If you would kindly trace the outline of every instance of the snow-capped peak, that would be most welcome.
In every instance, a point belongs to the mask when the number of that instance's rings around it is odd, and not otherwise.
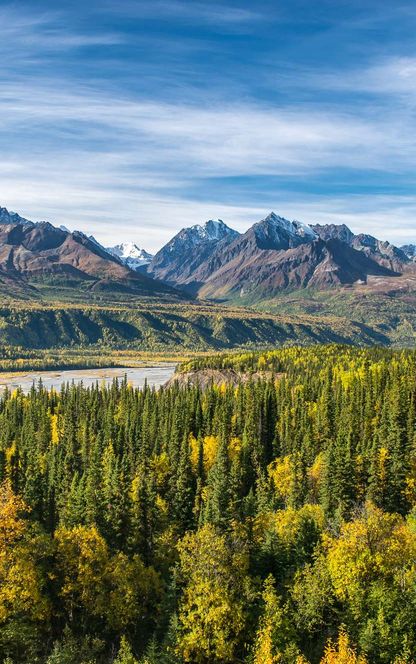
[[[254,231],[258,241],[263,248],[278,249],[285,249],[306,242],[312,242],[318,238],[317,234],[310,226],[299,221],[291,221],[272,212],[266,218],[254,225]]]
[[[319,238],[318,234],[312,229],[310,225],[308,225],[303,222],[295,220],[291,223],[296,230],[296,234],[302,237],[309,239],[313,241]]]
[[[118,258],[129,267],[132,269],[138,269],[140,266],[148,264],[152,260],[153,256],[133,242],[124,242],[113,247],[105,248],[109,253]]]
[[[227,226],[221,219],[215,220],[212,219],[205,222],[203,225],[197,224],[193,226],[189,229],[197,238],[203,241],[208,240],[220,240],[229,235],[237,235],[237,232]]]
[[[293,227],[292,222],[285,218],[278,215],[273,212],[271,212],[266,218],[259,223],[271,224],[276,226],[282,228],[288,232],[293,232]]]
[[[272,212],[263,220],[263,221],[274,225],[290,234],[297,235],[311,240],[317,239],[318,235],[311,227],[303,222],[296,220],[291,221]]]
[[[198,246],[203,243],[208,242],[217,242],[227,237],[233,238],[240,234],[229,227],[221,219],[215,220],[211,219],[203,224],[196,224],[190,227],[183,228],[166,246],[167,251],[171,253],[178,250],[182,251],[184,247],[189,248]]]
[[[18,214],[12,211],[10,211],[5,207],[0,207],[0,223],[3,224],[32,224],[35,223],[31,221],[22,217]]]

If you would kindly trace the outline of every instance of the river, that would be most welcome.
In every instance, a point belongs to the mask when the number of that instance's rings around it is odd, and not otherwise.
[[[20,387],[25,393],[29,392],[33,384],[42,380],[43,386],[49,390],[53,388],[59,390],[63,383],[74,383],[78,385],[81,381],[86,388],[97,383],[109,385],[117,377],[120,381],[126,376],[129,383],[134,387],[140,388],[144,386],[146,380],[149,386],[161,387],[173,374],[175,369],[175,365],[162,365],[151,367],[109,368],[88,369],[78,370],[79,369],[33,372],[14,374],[0,374],[0,392],[7,387],[11,390]]]

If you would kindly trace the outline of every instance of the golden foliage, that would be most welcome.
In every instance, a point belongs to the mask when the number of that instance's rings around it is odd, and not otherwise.
[[[323,453],[321,451],[316,457],[311,467],[308,469],[307,473],[311,498],[314,502],[318,502],[321,488],[324,477],[325,471],[325,458]]]
[[[256,637],[253,664],[277,664],[283,661],[283,655],[275,643],[276,639],[276,631],[278,636],[282,637],[285,628],[284,624],[285,618],[284,611],[281,606],[279,598],[275,590],[273,577],[269,576],[266,580],[262,597],[264,604],[264,611]]]
[[[277,495],[284,500],[288,500],[292,492],[295,479],[295,468],[291,455],[280,458],[278,458],[268,466],[268,473]]]
[[[274,522],[274,528],[280,539],[285,545],[289,547],[295,543],[306,521],[307,522],[313,523],[319,531],[323,530],[324,524],[324,513],[322,507],[317,505],[306,504],[297,510],[293,508],[288,508],[284,510],[280,510],[275,513]]]
[[[181,628],[178,643],[178,651],[186,662],[197,664],[212,661],[230,662],[234,661],[235,648],[245,627],[243,587],[249,559],[244,553],[238,550],[234,553],[229,549],[224,535],[219,535],[212,526],[206,525],[196,533],[188,533],[178,545],[181,574],[186,583],[179,612],[179,619]]]
[[[369,582],[380,578],[397,583],[402,587],[414,582],[416,573],[416,534],[399,515],[386,513],[367,502],[365,513],[357,519],[342,526],[340,536],[336,538],[326,535],[323,540],[327,553],[327,563],[335,593],[342,600],[349,600],[353,606],[359,604]]]
[[[199,464],[200,446],[199,442],[192,433],[189,436],[189,448],[190,460],[192,468],[196,473]]]
[[[205,436],[203,442],[203,462],[205,471],[208,472],[214,464],[217,455],[219,443],[218,437],[212,435],[210,436]]]
[[[28,509],[21,497],[14,494],[12,491],[10,482],[6,481],[1,487],[0,492],[0,552],[4,555],[8,547],[15,543],[22,536],[26,529],[26,522],[21,518],[20,514]]]
[[[367,664],[367,659],[363,656],[357,655],[350,643],[349,637],[345,631],[341,628],[337,643],[329,642],[326,647],[324,656],[321,661],[321,664]]]
[[[39,537],[30,535],[27,522],[21,517],[21,513],[28,510],[21,498],[13,494],[10,483],[6,482],[1,486],[0,493],[0,623],[4,623],[9,617],[16,615],[27,615],[33,620],[42,621],[47,618],[49,611],[49,605],[43,593],[43,581],[38,561],[43,553],[43,542]]]
[[[205,472],[207,472],[211,469],[215,462],[218,450],[219,440],[216,436],[211,435],[209,436],[205,436],[202,442],[202,459]],[[190,433],[189,440],[190,460],[192,468],[196,472],[198,468],[200,456],[200,442]]]
[[[240,438],[236,437],[232,437],[229,443],[228,450],[228,454],[231,462],[232,461],[239,457],[242,447],[242,443]]]
[[[105,579],[109,588],[108,593],[104,590],[104,598],[107,602],[106,618],[112,628],[117,630],[124,629],[138,621],[146,614],[149,608],[159,596],[161,591],[161,584],[158,574],[150,567],[145,567],[139,556],[135,555],[130,559],[123,553],[119,552],[110,560],[105,573]]]
[[[51,443],[55,445],[59,443],[59,438],[58,421],[58,417],[56,414],[50,415],[51,437]]]
[[[127,640],[123,634],[120,641],[120,647],[116,659],[114,660],[114,664],[139,664],[137,659],[134,656],[130,645]],[[146,661],[143,663],[146,664]]]
[[[94,615],[104,615],[106,602],[102,592],[102,585],[109,559],[107,545],[95,527],[78,526],[73,528],[66,528],[62,526],[55,533],[55,538],[57,549],[58,566],[62,575],[60,594],[67,605],[71,610],[78,606],[84,606]]]
[[[81,607],[86,609],[90,614],[105,618],[111,629],[124,629],[142,617],[147,611],[149,606],[160,593],[160,582],[158,574],[150,567],[145,567],[138,554],[129,559],[122,551],[111,556],[104,540],[95,527],[78,526],[70,529],[61,526],[55,533],[57,549],[58,568],[61,576],[59,592],[69,611]]]
[[[152,458],[151,462],[151,466],[158,489],[163,488],[170,475],[171,471],[171,466],[168,454],[164,451],[157,455]]]

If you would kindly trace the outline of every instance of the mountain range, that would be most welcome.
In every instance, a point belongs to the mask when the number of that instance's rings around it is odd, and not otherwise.
[[[71,232],[64,227],[57,227],[48,222],[32,222],[4,208],[0,208],[0,282],[3,292],[11,291],[10,295],[35,293],[43,283],[52,284],[98,292],[115,291],[139,295],[175,295],[174,291],[168,286],[143,273],[131,269],[125,262],[102,247],[94,238],[79,231]]]
[[[85,289],[96,291],[123,291],[135,294],[177,296],[181,291],[188,297],[255,304],[279,298],[281,294],[308,290],[321,292],[360,287],[388,292],[398,287],[416,292],[416,245],[407,245],[400,248],[367,234],[355,234],[344,224],[323,224],[308,225],[296,220],[290,221],[272,212],[242,234],[229,227],[221,220],[212,220],[183,229],[153,256],[133,242],[124,242],[106,249],[93,237],[79,231],[70,232],[64,225],[58,228],[47,222],[32,222],[5,208],[0,208],[0,281],[6,289],[13,283],[21,290],[35,289],[44,281],[69,285],[80,284]]]
[[[412,245],[400,249],[389,243],[364,234],[355,235],[347,226],[332,224],[310,226],[298,221],[291,221],[272,213],[241,234],[229,228],[221,221],[216,222],[210,221],[204,226],[195,226],[182,230],[156,254],[147,267],[148,274],[174,287],[183,289],[191,295],[211,299],[248,299],[257,300],[273,298],[282,292],[308,288],[324,291],[333,288],[368,284],[376,279],[392,284],[396,278],[416,276],[415,252]]]

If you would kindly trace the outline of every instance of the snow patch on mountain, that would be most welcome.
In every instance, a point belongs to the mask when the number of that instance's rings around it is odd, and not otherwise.
[[[406,255],[409,258],[416,260],[416,245],[412,244],[408,244],[400,247],[400,248]]]
[[[219,220],[209,220],[202,225],[197,224],[187,229],[183,229],[180,233],[186,234],[189,239],[193,239],[195,243],[199,244],[200,242],[211,241],[219,241],[228,236],[238,236],[237,232],[227,226],[222,220],[218,219]]]
[[[165,249],[170,253],[184,250],[189,250],[202,244],[209,243],[216,243],[227,238],[232,239],[240,234],[226,225],[221,219],[217,220],[209,220],[202,225],[198,224],[183,229],[166,245]]]
[[[313,229],[310,225],[308,225],[303,222],[296,220],[292,221],[292,226],[293,226],[297,235],[306,239],[310,241],[314,241],[318,239],[318,235]]]
[[[107,247],[106,251],[120,260],[131,269],[136,270],[140,267],[149,263],[154,256],[142,248],[138,247],[134,242],[124,242],[112,247]]]
[[[325,241],[331,240],[338,240],[346,243],[351,245],[354,240],[355,236],[348,226],[344,224],[336,224],[333,223],[329,224],[316,224],[311,227],[316,233],[319,237]]]
[[[218,219],[219,220],[209,220],[201,227],[202,231],[202,238],[209,240],[215,240],[219,241],[226,237],[233,236],[233,237],[238,235],[238,232],[228,227],[222,220]]]
[[[306,242],[312,242],[318,239],[318,235],[310,226],[299,221],[291,221],[272,212],[267,217],[254,225],[253,229],[258,242],[260,243],[261,248],[278,250],[293,247]]]
[[[0,224],[29,224],[33,225],[33,222],[22,217],[18,214],[14,212],[10,211],[4,207],[0,207]]]

